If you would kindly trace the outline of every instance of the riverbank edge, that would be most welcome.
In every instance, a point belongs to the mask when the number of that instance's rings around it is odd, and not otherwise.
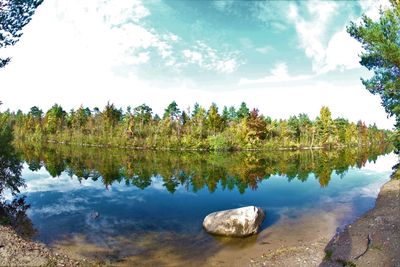
[[[400,251],[400,179],[393,178],[382,186],[376,200],[375,206],[364,214],[354,222],[346,226],[344,230],[334,236],[326,246],[324,250],[325,257],[319,267],[354,266],[400,266],[400,254],[397,253]]]
[[[102,144],[93,144],[85,143],[69,142],[61,141],[47,140],[47,141],[39,143],[41,147],[42,146],[46,146],[47,144],[58,145],[64,145],[78,147],[104,148],[117,149],[126,149],[144,151],[178,151],[189,152],[193,151],[204,152],[225,152],[258,151],[293,151],[316,150],[325,150],[338,149],[353,148],[368,147],[372,144],[350,145],[334,145],[312,146],[301,146],[303,145],[295,146],[268,146],[260,148],[251,148],[239,147],[223,148],[217,149],[209,148],[171,147],[150,147],[140,146],[124,145]],[[15,140],[14,144],[22,143],[29,146],[37,146],[37,143],[33,143],[27,142],[23,140]],[[374,145],[378,146],[384,146],[389,149],[393,150],[392,144],[389,142],[376,144]]]
[[[261,257],[251,258],[249,266],[253,267],[268,266],[272,267],[277,266],[308,266],[331,267],[339,267],[346,266],[350,267],[361,266],[386,266],[384,267],[400,266],[400,255],[397,253],[400,249],[400,179],[392,178],[381,186],[373,208],[363,214],[350,224],[346,225],[343,231],[336,233],[333,237],[323,238],[317,235],[314,240],[309,240],[298,246],[283,246],[277,250],[265,252]],[[399,171],[391,176],[395,178]]]
[[[76,259],[72,258],[66,253],[56,251],[44,244],[30,239],[23,239],[14,229],[9,226],[0,225],[0,266],[44,266],[48,267],[59,266],[87,267],[92,266],[100,266],[101,264],[97,263],[92,260],[83,258]]]

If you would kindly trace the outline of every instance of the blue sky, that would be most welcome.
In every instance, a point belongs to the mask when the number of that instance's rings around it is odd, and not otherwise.
[[[393,120],[387,118],[379,103],[379,98],[370,94],[361,86],[360,77],[369,77],[369,73],[359,65],[358,55],[361,51],[359,44],[346,34],[345,27],[351,21],[358,21],[363,12],[376,19],[379,5],[387,6],[387,1],[275,1],[153,0],[85,0],[79,1],[53,0],[44,2],[38,9],[31,23],[25,28],[23,37],[17,45],[0,52],[13,57],[12,63],[0,72],[2,84],[1,97],[5,108],[28,110],[30,106],[37,105],[45,109],[56,102],[68,108],[76,108],[81,105],[102,107],[109,100],[121,106],[134,106],[145,102],[160,114],[170,101],[176,100],[183,110],[196,101],[207,107],[213,102],[221,105],[238,105],[244,100],[252,107],[258,107],[264,114],[281,119],[304,111],[314,118],[322,105],[328,105],[336,116],[345,116],[354,121],[361,119],[385,128],[392,128]]]

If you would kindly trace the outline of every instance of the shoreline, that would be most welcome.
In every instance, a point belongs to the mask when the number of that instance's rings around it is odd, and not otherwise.
[[[71,266],[82,267],[98,265],[91,260],[83,258],[73,258],[65,253],[56,251],[44,244],[30,239],[25,239],[18,235],[15,230],[8,226],[0,225],[0,266]]]
[[[303,145],[295,146],[269,146],[261,148],[252,148],[236,147],[215,149],[209,148],[198,148],[182,147],[178,148],[172,147],[149,147],[141,146],[123,145],[101,144],[80,143],[60,141],[49,140],[44,142],[40,143],[41,146],[46,146],[47,144],[54,145],[65,145],[75,147],[103,148],[110,149],[123,149],[127,150],[148,151],[163,151],[202,152],[230,152],[263,151],[267,152],[282,151],[301,151],[324,150],[344,149],[349,148],[354,149],[358,149],[362,147],[370,147],[371,145],[374,147],[384,146],[392,151],[391,143],[366,144],[354,145],[325,145],[301,146]],[[15,140],[16,145],[20,142],[28,146],[33,146],[38,145],[27,142],[23,140]]]
[[[286,246],[270,251],[255,259],[251,259],[249,266],[317,266],[321,267],[364,266],[400,266],[400,235],[400,180],[392,178],[381,187],[374,207],[362,215],[353,222],[345,226],[343,230],[328,238],[319,238],[317,232],[315,239],[318,242],[303,242],[299,245],[290,246]]]
[[[392,179],[382,186],[374,207],[359,218],[354,222],[346,226],[342,232],[334,236],[325,248],[325,258],[320,267],[331,266],[345,266],[342,264],[347,264],[347,266],[400,266],[400,230],[400,179]]]
[[[282,243],[261,244],[258,248],[251,248],[252,253],[243,252],[237,266],[311,266],[332,267],[355,264],[359,266],[369,265],[376,266],[400,266],[400,255],[395,255],[400,248],[400,188],[400,180],[391,179],[382,186],[373,208],[345,227],[343,231],[332,237],[334,233],[331,222],[327,227],[326,220],[332,220],[332,216],[328,214],[322,216],[326,219],[319,222],[314,218],[308,218],[309,222],[308,229],[288,224],[281,227],[268,229],[268,231],[259,234],[259,239],[264,237],[267,243],[271,240],[271,233],[281,237],[285,232],[294,230],[298,236],[294,235],[293,239]],[[35,241],[22,239],[11,227],[0,226],[0,265],[23,266],[88,266],[101,265],[100,261],[96,263],[91,259],[85,259],[72,255],[65,250],[52,248]],[[204,262],[196,262],[214,266],[230,266],[229,255],[232,251],[213,256]],[[372,242],[365,254],[355,259],[366,250],[368,234],[371,238]],[[311,229],[319,229],[321,233],[310,235]],[[297,238],[303,239],[298,242]],[[140,260],[135,263],[140,264]]]

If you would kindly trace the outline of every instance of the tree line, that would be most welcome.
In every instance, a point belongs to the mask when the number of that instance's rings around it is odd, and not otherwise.
[[[333,118],[328,107],[322,107],[319,115],[315,120],[311,120],[307,114],[294,115],[287,119],[273,119],[259,113],[258,109],[254,108],[250,110],[244,102],[237,108],[224,106],[221,112],[214,102],[207,110],[197,103],[192,107],[182,111],[174,100],[167,106],[162,117],[153,113],[152,108],[145,104],[140,105],[134,108],[129,107],[125,110],[118,108],[113,104],[109,103],[101,110],[97,108],[90,109],[82,106],[75,110],[65,111],[61,106],[56,104],[45,112],[35,106],[26,113],[21,111],[13,112],[7,111],[1,114],[2,118],[8,120],[14,131],[14,136],[18,140],[33,144],[50,142],[83,145],[122,147],[131,147],[149,149],[194,149],[217,150],[259,149],[274,149],[283,148],[294,149],[316,147],[370,146],[386,142],[391,136],[391,131],[378,129],[376,125],[367,125],[361,121],[355,123],[343,118]]]

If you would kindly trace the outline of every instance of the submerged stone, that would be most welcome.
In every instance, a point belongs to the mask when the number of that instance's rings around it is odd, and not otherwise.
[[[264,211],[260,208],[253,206],[239,208],[216,212],[210,214],[206,216],[203,222],[203,226],[207,232],[212,234],[235,237],[243,237],[255,234],[257,233],[261,224],[265,217]]]

